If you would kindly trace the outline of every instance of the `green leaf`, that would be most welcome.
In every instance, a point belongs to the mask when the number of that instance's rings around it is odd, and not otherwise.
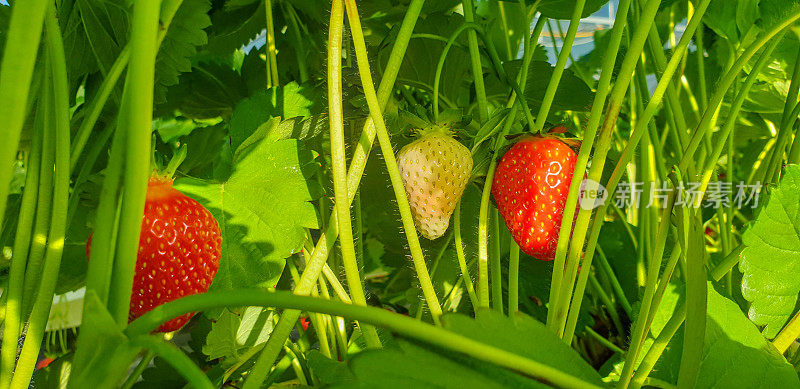
[[[63,35],[66,60],[68,71],[71,81],[76,81],[82,76],[99,70],[105,73],[109,70],[127,41],[129,21],[129,10],[127,2],[122,0],[75,0],[69,15],[61,15]]]
[[[465,365],[458,356],[448,357],[447,353],[438,353],[432,350],[405,340],[398,340],[398,347],[379,350],[370,350],[360,353],[347,363],[361,387],[412,387],[467,388],[475,387],[484,388],[545,388],[545,385],[503,369],[484,363],[477,363],[473,366]]]
[[[317,166],[312,153],[299,147],[296,140],[283,140],[275,142],[263,141],[247,149],[235,164],[232,174],[226,182],[216,183],[189,178],[176,180],[175,187],[198,201],[210,210],[220,225],[223,239],[222,256],[218,273],[211,287],[212,290],[228,290],[250,287],[273,287],[279,278],[285,264],[285,259],[300,249],[305,238],[305,228],[317,228],[318,222],[316,212],[310,201],[314,199],[306,180],[315,173]]]
[[[560,83],[552,103],[553,110],[589,111],[594,98],[594,94],[586,83],[575,75],[570,69],[566,69],[563,74]],[[529,104],[534,107],[540,106],[551,77],[554,67],[545,61],[532,61],[529,67],[527,80],[524,94]],[[518,60],[505,64],[510,78],[515,78],[518,73],[521,64]]]
[[[794,311],[800,289],[800,280],[796,275],[800,270],[800,165],[788,165],[780,185],[773,188],[754,223],[743,233],[743,243],[746,247],[742,253],[739,268],[743,274],[742,291],[745,298],[752,303],[748,315],[757,325],[764,326],[764,335],[768,338],[774,338]]]
[[[207,36],[204,29],[212,24],[208,15],[211,5],[210,0],[182,0],[182,3],[173,17],[156,59],[155,84],[154,98],[156,103],[162,102],[166,99],[167,87],[178,84],[180,73],[191,71],[192,67],[191,59],[197,52],[196,47],[207,44]]]
[[[212,21],[212,27],[209,33],[209,38],[207,49],[213,53],[223,56],[228,56],[234,51],[242,47],[247,44],[259,34],[266,26],[265,10],[263,1],[259,1],[254,4],[233,9],[220,9],[212,13],[211,17]]]
[[[243,352],[266,341],[271,333],[273,328],[272,311],[261,307],[248,307],[236,312],[226,309],[212,325],[211,329],[202,348],[202,352],[207,355],[209,360],[224,358],[232,362],[239,361],[242,357]]]
[[[707,9],[702,21],[718,35],[730,41],[734,46],[740,42],[750,28],[754,26],[759,14],[758,4],[759,0],[744,0],[733,2],[725,0],[712,0]]]
[[[177,109],[184,117],[194,119],[208,119],[220,117],[225,118],[230,117],[237,103],[247,96],[247,87],[239,74],[228,64],[209,62],[202,62],[194,65],[192,71],[181,75],[178,84],[168,88],[166,101],[157,107],[157,116],[172,116]]]
[[[322,385],[341,384],[347,384],[355,382],[355,378],[349,369],[346,363],[332,360],[326,357],[316,350],[312,350],[305,354],[307,364],[316,379],[318,384]]]
[[[543,0],[539,5],[538,11],[544,16],[555,19],[570,19],[575,8],[576,0]],[[586,17],[596,12],[606,4],[609,0],[586,0],[581,17]]]
[[[753,388],[800,388],[800,381],[793,368],[774,347],[761,334],[758,329],[741,311],[736,303],[722,296],[715,290],[710,282],[708,288],[708,316],[706,332],[705,347],[696,388],[728,388],[732,387]],[[676,382],[682,349],[683,328],[681,328],[672,340],[654,369],[654,376],[672,383]],[[658,310],[665,318],[672,314],[672,310],[663,306]],[[676,294],[681,289],[668,290],[665,299],[676,300],[670,294]],[[656,337],[659,331],[654,331]]]
[[[319,107],[317,91],[313,87],[302,86],[294,81],[286,85],[259,91],[249,98],[243,100],[237,104],[230,121],[230,128],[231,144],[234,149],[238,148],[241,143],[255,132],[258,127],[269,119],[275,117],[290,118],[311,116],[317,106]]]
[[[520,313],[512,317],[505,316],[496,311],[486,309],[477,312],[475,319],[462,315],[452,314],[443,316],[442,323],[444,328],[473,339],[505,350],[563,371],[591,383],[600,384],[601,378],[594,368],[584,361],[578,353],[567,345],[542,323],[525,314]]]
[[[434,83],[437,64],[446,42],[427,38],[419,38],[410,40],[398,77],[398,82],[432,92]],[[462,33],[448,53],[442,70],[439,94],[452,101],[458,97],[462,88],[470,85],[465,81],[471,79],[469,56],[466,49],[466,34]],[[438,35],[447,40],[454,31],[464,23],[463,16],[457,14],[445,15],[437,13],[420,20],[416,24],[414,32]],[[389,56],[390,50],[387,46],[379,55],[381,66],[385,66]]]

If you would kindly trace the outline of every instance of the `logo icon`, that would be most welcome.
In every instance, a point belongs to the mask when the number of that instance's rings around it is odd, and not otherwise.
[[[604,204],[608,197],[608,193],[605,187],[598,182],[587,178],[581,181],[580,194],[579,202],[581,209],[590,210],[595,209]]]

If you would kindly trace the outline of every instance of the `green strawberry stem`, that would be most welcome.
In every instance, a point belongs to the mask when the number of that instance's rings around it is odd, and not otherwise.
[[[294,40],[294,47],[295,55],[298,67],[299,78],[301,83],[307,82],[309,78],[308,71],[308,66],[306,60],[307,53],[305,49],[305,43],[299,27],[301,22],[296,11],[290,2],[281,2],[279,3],[283,8],[284,18],[289,21],[290,30]]]
[[[349,204],[347,189],[345,144],[344,137],[342,97],[341,60],[342,38],[344,27],[342,0],[334,0],[332,4],[329,32],[327,71],[328,75],[328,90],[331,156],[334,192],[336,204]],[[355,304],[366,306],[366,301],[362,285],[362,281],[356,256],[352,230],[350,208],[344,206],[336,207],[337,220],[339,224],[339,240],[341,247],[344,268],[352,300]],[[381,342],[374,327],[368,326],[361,326],[368,348],[381,348]]]
[[[292,294],[287,292],[268,292],[256,289],[245,289],[233,291],[212,292],[184,297],[170,302],[155,308],[134,321],[125,329],[125,334],[130,338],[146,334],[156,328],[164,321],[187,312],[198,311],[231,306],[261,306],[323,313],[334,316],[346,317],[385,328],[391,331],[446,349],[472,356],[477,359],[529,375],[561,387],[578,388],[598,388],[598,387],[550,366],[480,342],[441,328],[376,307],[365,307]]]
[[[686,304],[682,301],[654,341],[641,361],[631,381],[629,388],[641,388],[645,382],[656,363],[659,359],[677,330],[681,328],[686,316]]]
[[[49,68],[49,57],[44,63],[43,69],[48,74],[43,78],[47,82],[41,102],[44,106],[42,113],[43,117],[41,130],[42,134],[42,159],[40,167],[38,195],[33,235],[29,251],[23,284],[24,288],[21,297],[21,310],[22,318],[26,318],[30,313],[40,284],[49,228],[51,221],[50,216],[53,198],[53,189],[55,154],[55,142],[52,130],[53,124],[53,91],[51,87],[52,81],[52,73]]]
[[[114,91],[118,81],[128,64],[130,56],[130,46],[126,45],[121,52],[108,72],[100,86],[96,95],[89,104],[86,115],[82,122],[75,136],[71,152],[71,158],[70,165],[73,172],[81,158],[85,146],[112,92]],[[89,163],[90,159],[86,157],[84,164]]]
[[[168,163],[166,168],[160,173],[155,173],[159,176],[169,180],[173,179],[177,170],[180,165],[185,159],[187,155],[187,144],[183,144],[174,152],[172,157]],[[152,143],[155,144],[155,142]]]
[[[606,185],[606,191],[610,199],[614,192],[615,188],[632,157],[633,152],[662,100],[667,87],[687,50],[688,44],[694,31],[699,25],[710,0],[703,0],[698,6],[696,12],[688,23],[686,32],[676,47],[661,79],[643,112],[621,157],[616,166],[614,172]],[[589,226],[590,212],[581,209],[576,223],[575,232],[570,249],[570,259],[577,263],[582,246]],[[575,286],[575,292],[564,332],[565,340],[572,338],[577,321],[577,317],[582,300],[586,282],[585,276],[581,276]],[[601,134],[602,148],[599,143],[594,159],[597,163],[593,163],[588,178],[597,182],[600,178],[605,162],[605,157],[610,146],[610,138],[606,135],[610,129],[605,126]],[[581,264],[583,268],[590,268],[604,217],[600,216],[594,218],[589,240]],[[614,202],[607,202],[597,211],[597,215],[605,215],[609,204]],[[641,33],[644,28],[640,25],[636,33]],[[635,34],[633,41],[637,41],[641,35]],[[612,102],[617,101],[618,96],[612,95]],[[642,47],[644,42],[639,42],[637,47]],[[630,74],[629,67],[624,74]],[[637,58],[630,60],[639,62]],[[627,65],[623,63],[623,70]]]
[[[65,238],[70,176],[69,160],[70,142],[70,120],[67,70],[63,42],[56,15],[55,7],[51,5],[46,14],[46,44],[47,62],[46,71],[52,72],[52,108],[46,111],[52,115],[52,126],[48,126],[44,131],[51,131],[54,138],[54,172],[49,173],[54,176],[52,198],[48,199],[52,202],[49,231],[47,237],[47,248],[44,258],[42,274],[36,281],[36,297],[28,323],[25,339],[11,383],[12,387],[26,387],[30,382],[40,350],[58,278]]]
[[[477,311],[479,305],[467,264],[465,259],[464,246],[461,233],[461,202],[460,200],[454,211],[453,218],[454,240],[454,244],[456,249],[456,253],[461,273],[461,277],[464,281],[465,287],[467,291],[469,299],[474,311]]]
[[[129,66],[119,116],[119,131],[126,135],[125,171],[119,220],[119,234],[114,259],[108,303],[109,311],[120,326],[125,326],[127,322],[143,212],[150,171],[148,167],[153,103],[154,67],[158,46],[158,31],[161,0],[140,0],[135,3],[131,25],[131,47],[132,55]]]
[[[599,125],[603,117],[606,100],[611,88],[611,83],[617,55],[625,28],[627,24],[628,11],[632,0],[621,0],[618,7],[614,25],[611,32],[611,38],[603,57],[601,76],[599,80],[588,123],[585,129],[582,143],[579,152],[570,188],[570,192],[567,198],[560,228],[550,293],[550,306],[547,322],[548,326],[555,325],[554,320],[556,292],[561,286],[561,281],[567,252],[570,242],[569,236],[573,226],[573,217],[578,201],[580,183],[584,177]]]
[[[645,42],[650,26],[653,22],[659,4],[659,0],[650,0],[642,16],[643,23],[636,27],[628,52],[623,61],[620,72],[626,77],[619,77],[611,93],[610,99],[602,128],[599,136],[600,140],[595,149],[592,166],[589,172],[587,189],[590,193],[598,188],[596,183],[600,180],[607,153],[611,146],[613,132],[620,109],[634,70]],[[587,232],[586,227],[590,221],[591,211],[582,209],[579,213],[574,229],[573,239],[565,262],[557,263],[554,272],[554,283],[555,295],[551,289],[551,302],[555,309],[549,312],[548,323],[559,336],[563,336],[567,319],[567,311],[574,286],[574,282],[582,255],[583,241]],[[565,213],[564,219],[569,219],[572,213]],[[576,171],[575,175],[582,176],[583,171]],[[580,188],[572,187],[572,191],[577,192]],[[556,262],[561,259],[557,253]],[[561,269],[565,269],[563,277]],[[568,200],[567,207],[571,206]],[[590,265],[583,267],[589,269]],[[564,223],[562,218],[562,229]]]
[[[0,222],[4,218],[11,178],[13,162],[16,156],[22,128],[27,114],[30,86],[38,52],[45,11],[50,2],[45,0],[16,1],[13,6],[7,32],[6,45],[3,52],[0,76],[0,108],[0,115],[3,119],[4,138],[0,145]]]
[[[398,34],[386,65],[381,82],[378,89],[378,99],[382,108],[384,108],[390,96],[409,42],[413,33],[413,29],[420,14],[424,0],[412,0],[399,29]],[[331,216],[311,255],[306,261],[306,266],[299,283],[295,286],[294,293],[298,295],[308,295],[316,283],[338,234],[338,225],[335,211]],[[250,375],[258,374],[257,383],[263,382],[266,375],[266,370],[275,362],[285,341],[289,336],[301,312],[296,310],[288,310],[283,312],[271,335],[258,358],[254,367],[251,371]],[[368,118],[363,127],[358,146],[354,150],[347,176],[348,198],[348,204],[355,197],[376,133],[372,118]]]
[[[422,288],[423,294],[435,321],[441,316],[442,311],[427,269],[404,187],[402,183],[390,138],[383,117],[381,104],[378,100],[371,74],[369,70],[369,62],[360,21],[354,0],[346,0],[348,20],[351,26],[351,30],[360,75],[370,113],[377,131],[377,135],[398,205],[415,269]]]
[[[503,305],[502,274],[500,246],[500,228],[499,223],[500,217],[496,207],[491,207],[491,213],[490,217],[492,230],[491,239],[492,254],[491,259],[491,268],[490,272],[492,280],[491,279],[492,293],[492,308],[503,314]],[[491,185],[489,189],[491,192]]]
[[[670,223],[661,223],[659,227],[653,250],[653,254],[647,265],[647,281],[645,284],[645,290],[641,302],[640,313],[648,312],[648,315],[642,314],[638,315],[632,329],[631,339],[629,349],[626,355],[625,362],[621,375],[620,384],[623,388],[628,383],[632,375],[635,364],[638,358],[640,349],[644,342],[645,335],[649,333],[647,321],[656,290],[658,279],[667,238],[669,234]],[[676,194],[673,190],[669,195],[667,203],[662,212],[662,220],[667,220],[670,218],[675,201]]]
[[[616,300],[630,319],[632,316],[632,308],[630,303],[627,298],[617,277],[610,265],[605,254],[599,245],[597,249],[600,270],[611,285]]]
[[[432,108],[434,120],[435,124],[439,122],[439,90],[441,75],[443,70],[444,62],[450,49],[453,45],[460,34],[469,29],[473,31],[480,28],[476,23],[464,23],[453,32],[448,39],[439,57],[435,72],[433,89]]]
[[[478,288],[479,306],[483,308],[490,308],[488,256],[488,217],[492,183],[497,164],[496,160],[492,159],[488,169],[484,185],[482,191],[479,214],[478,235]]]
[[[148,350],[145,355],[144,354],[139,362],[125,381],[120,387],[120,389],[130,389],[138,382],[141,375],[147,368],[152,360],[156,357],[156,353],[151,350]]]
[[[533,133],[540,133],[543,129],[548,116],[563,73],[572,48],[586,0],[577,0],[570,20],[570,24],[559,55],[556,62],[554,69],[547,87],[538,113],[534,125],[531,129]]]
[[[509,267],[508,286],[508,312],[510,317],[519,311],[519,294],[518,289],[520,248],[511,238],[510,245]]]
[[[483,70],[476,31],[473,29],[468,32],[468,44],[471,68],[474,82],[478,109],[478,115],[479,123],[486,123],[489,111],[483,76]],[[462,5],[465,21],[470,24],[475,22],[474,9],[474,5],[473,0],[462,0]],[[434,115],[439,115],[436,110]]]
[[[1,360],[0,369],[0,388],[6,388],[10,383],[11,377],[17,355],[17,344],[23,319],[21,311],[24,283],[24,277],[28,259],[28,251],[31,244],[32,230],[36,213],[39,185],[40,167],[43,157],[42,152],[44,132],[43,118],[44,114],[44,104],[39,103],[37,110],[36,120],[34,127],[31,152],[28,157],[26,178],[18,222],[14,239],[11,263],[9,273],[8,285],[2,296],[6,298],[3,336],[0,340],[0,356]],[[46,76],[50,72],[44,72]]]
[[[166,362],[179,374],[186,379],[191,387],[201,389],[211,389],[216,388],[202,370],[183,351],[173,344],[155,335],[142,335],[131,339],[130,346],[143,348],[156,355]],[[138,377],[138,375],[130,375],[133,377]]]
[[[279,76],[277,64],[277,53],[275,36],[272,7],[272,0],[264,0],[266,23],[266,44],[265,48],[268,60],[266,62],[267,67],[266,71],[267,77],[268,87],[277,87],[280,85],[279,80]]]

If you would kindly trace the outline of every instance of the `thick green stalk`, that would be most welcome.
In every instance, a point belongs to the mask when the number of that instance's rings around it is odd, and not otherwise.
[[[46,0],[27,0],[14,2],[6,36],[6,44],[3,52],[0,76],[0,115],[3,119],[4,138],[0,145],[0,221],[4,218],[10,181],[12,177],[12,163],[16,155],[21,132],[27,111],[31,81],[38,51],[45,12],[47,7],[51,2]]]
[[[132,288],[148,179],[150,172],[150,164],[154,74],[157,46],[160,6],[161,0],[139,0],[134,5],[131,27],[131,56],[120,113],[119,130],[126,134],[125,175],[124,175],[118,237],[108,301],[109,311],[121,327],[126,326],[128,319],[129,305]]]
[[[369,61],[356,5],[354,0],[344,0],[347,7],[347,14],[351,29],[360,76],[371,117],[375,125],[380,146],[395,194],[415,269],[426,301],[436,322],[442,311],[427,269],[407,198],[397,165],[392,144],[382,115],[382,105],[378,100],[371,74],[369,70]]]
[[[46,129],[44,122],[45,111],[40,101],[34,128],[31,151],[28,157],[26,178],[12,254],[11,266],[9,272],[8,286],[3,295],[6,300],[3,336],[0,340],[0,359],[0,388],[6,388],[10,383],[15,361],[17,356],[19,335],[22,323],[22,302],[24,273],[27,265],[29,247],[30,247],[38,194],[40,167],[42,160],[43,133]]]
[[[142,335],[131,339],[131,345],[137,347],[141,347],[149,350],[157,355],[169,364],[179,374],[188,381],[191,387],[201,389],[213,389],[215,387],[203,371],[181,350],[171,343],[152,335]]]
[[[633,326],[630,345],[626,355],[625,361],[622,372],[620,375],[619,386],[623,388],[627,386],[632,376],[635,365],[646,335],[649,331],[647,320],[658,284],[658,280],[666,241],[669,233],[670,219],[675,201],[676,192],[671,190],[666,207],[664,207],[661,218],[662,222],[659,227],[652,256],[647,267],[647,280],[645,290],[641,302],[640,312]]]
[[[580,194],[579,188],[587,167],[597,130],[602,118],[606,99],[610,90],[613,70],[617,57],[616,52],[618,51],[625,28],[631,0],[621,0],[618,8],[614,25],[611,34],[611,39],[603,57],[602,72],[597,87],[588,123],[584,133],[583,139],[576,163],[575,171],[570,185],[570,192],[567,199],[560,229],[556,255],[553,269],[564,269],[566,256],[570,241],[569,236],[572,229],[573,217]],[[563,272],[553,272],[552,285],[550,292],[550,301],[555,303],[556,291],[560,286],[563,276]],[[551,308],[548,312],[548,322],[552,321],[551,315],[555,312]]]
[[[329,29],[327,68],[328,78],[328,91],[331,156],[334,192],[336,204],[348,204],[347,183],[342,98],[341,59],[342,38],[344,27],[342,0],[333,0]],[[355,304],[367,306],[358,263],[356,257],[351,220],[350,207],[340,206],[336,209],[339,226],[339,241],[341,246],[343,262],[351,297]],[[377,348],[381,347],[381,343],[377,333],[372,326],[362,326],[362,330],[368,347]]]
[[[544,128],[544,124],[550,112],[551,106],[556,93],[568,59],[577,31],[586,0],[576,0],[575,5],[568,29],[566,37],[563,42],[561,51],[558,57],[552,74],[543,98],[532,132],[537,133],[541,132]]]
[[[672,338],[683,323],[686,317],[686,305],[682,302],[677,308],[646,353],[638,367],[636,372],[632,379],[629,387],[637,389],[642,387],[653,368]]]
[[[687,25],[686,31],[674,50],[673,55],[666,67],[661,79],[639,120],[606,186],[606,190],[610,199],[614,192],[616,187],[632,157],[638,143],[661,102],[667,86],[686,52],[688,44],[695,29],[700,25],[702,17],[711,0],[702,0],[692,18]],[[589,239],[581,267],[590,268],[604,218],[605,214],[611,202],[607,202],[598,209],[592,225]],[[575,293],[567,322],[566,335],[574,332],[578,314],[587,277],[581,275],[577,283]],[[588,226],[588,215],[582,221],[579,214],[578,224],[575,230],[580,237],[576,240],[574,236],[572,241],[583,243]],[[594,173],[590,172],[590,179],[599,179],[599,175],[602,171],[607,150],[604,146],[605,151],[601,154],[595,154],[595,159],[599,155],[601,156],[600,163],[592,166]],[[571,256],[577,263],[577,255],[580,250],[577,246],[574,253],[570,251]],[[637,32],[645,32],[641,25]],[[638,62],[638,57],[631,60]],[[628,71],[620,74],[630,74]],[[616,100],[612,95],[612,102]],[[582,209],[581,214],[585,213]]]
[[[492,291],[492,308],[501,313],[503,312],[503,302],[502,279],[500,243],[500,232],[499,221],[500,217],[496,208],[492,206],[490,221],[491,219],[492,229],[491,243],[492,249],[491,263]]]
[[[497,163],[496,159],[492,159],[488,169],[482,193],[479,214],[478,237],[478,290],[479,306],[485,308],[490,308],[489,280],[488,257],[488,217],[492,183]]]
[[[44,105],[43,113],[42,142],[42,157],[39,174],[38,195],[33,235],[33,239],[30,244],[23,283],[24,287],[21,297],[22,308],[21,312],[23,320],[29,315],[37,294],[44,264],[48,233],[51,221],[51,209],[52,205],[55,155],[55,142],[53,130],[53,89],[48,85],[43,88],[45,94],[39,102]],[[47,74],[44,78],[48,83],[52,83],[52,73],[48,69],[49,64],[46,60],[44,70]]]
[[[475,30],[468,31],[468,43],[471,67],[475,88],[478,110],[479,123],[485,123],[488,118],[488,103],[484,86],[483,71],[481,61],[481,57],[478,45],[477,34]],[[474,23],[474,5],[472,0],[462,0],[464,16],[467,23]]]
[[[776,349],[782,354],[784,354],[800,335],[800,312],[795,315],[777,335],[772,342]]]
[[[426,323],[375,307],[365,307],[304,296],[299,296],[286,292],[270,292],[256,289],[214,292],[189,296],[159,306],[132,322],[124,332],[131,338],[149,333],[165,321],[187,312],[197,311],[230,306],[262,306],[324,313],[330,315],[346,317],[372,324],[439,347],[468,355],[474,358],[534,377],[561,387],[578,388],[596,388],[598,387],[565,373],[560,370],[454,333]]]
[[[519,289],[518,285],[519,275],[519,264],[520,248],[512,239],[510,243],[509,269],[508,286],[508,314],[510,316],[519,311]]]
[[[47,240],[47,248],[44,260],[44,269],[27,329],[25,340],[17,364],[11,384],[12,388],[24,388],[28,386],[38,357],[58,278],[65,237],[68,202],[70,167],[69,169],[70,133],[69,105],[67,71],[62,38],[55,12],[55,5],[48,8],[46,20],[47,34],[47,52],[53,80],[53,128],[48,130],[53,131],[55,139],[54,185],[52,203],[51,223]]]
[[[641,16],[640,23],[633,35],[626,55],[621,66],[618,77],[609,97],[608,106],[594,152],[593,163],[589,172],[586,189],[590,193],[597,190],[597,186],[606,160],[606,156],[611,147],[613,132],[620,109],[632,78],[633,72],[645,42],[649,28],[652,24],[661,0],[649,0]],[[548,311],[548,326],[558,334],[563,336],[566,317],[575,278],[580,260],[587,228],[592,211],[581,209],[575,224],[574,232],[569,249],[567,259],[557,250],[551,294],[552,313]],[[575,206],[570,207],[570,203],[568,198],[562,223],[559,238],[568,239],[570,228],[565,229],[564,220],[569,220]],[[571,204],[577,204],[579,186],[572,186],[570,192],[576,191],[574,195],[577,200]],[[576,165],[576,170],[573,179],[583,177],[583,170],[578,170]],[[562,283],[562,277],[566,277],[566,284]]]
[[[474,288],[465,257],[464,246],[461,234],[461,203],[460,200],[453,214],[454,243],[461,273],[468,295],[474,311],[477,311],[479,305],[479,301]]]
[[[797,115],[794,111],[797,104],[798,92],[800,92],[800,60],[800,51],[799,49],[786,99],[779,129],[778,136],[774,149],[764,184],[769,183],[778,183],[784,160],[784,154],[787,152],[791,153],[791,150],[786,151],[786,145],[790,141]],[[778,41],[782,39],[782,35],[774,39]]]
[[[678,230],[683,234],[686,269],[684,278],[686,283],[686,306],[687,312],[684,333],[683,347],[678,380],[678,387],[694,387],[700,374],[700,368],[704,352],[707,321],[707,275],[705,263],[705,247],[702,218],[690,210],[685,210],[683,214],[683,231]]]
[[[378,89],[378,98],[382,108],[384,108],[390,96],[416,22],[425,0],[412,0],[401,25]],[[333,212],[323,234],[319,239],[310,257],[306,262],[306,266],[299,283],[295,286],[294,293],[298,295],[308,295],[317,281],[338,234],[338,224],[336,220],[336,212]],[[352,202],[359,185],[375,135],[375,127],[372,119],[367,117],[358,145],[355,149],[348,172],[348,203]],[[284,341],[288,338],[301,312],[297,310],[285,310],[281,316],[256,363],[256,367],[265,369],[276,360],[283,346]]]
[[[277,54],[272,7],[272,0],[264,0],[266,15],[266,36],[267,42],[265,48],[267,52],[268,61],[267,62],[269,78],[271,81],[270,87],[276,87],[280,85],[277,64]]]

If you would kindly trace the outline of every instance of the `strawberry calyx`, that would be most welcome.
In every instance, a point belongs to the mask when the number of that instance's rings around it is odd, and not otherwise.
[[[412,130],[415,135],[420,138],[433,135],[442,135],[450,137],[454,137],[456,133],[449,124],[431,124],[430,126],[422,128],[416,128]]]

